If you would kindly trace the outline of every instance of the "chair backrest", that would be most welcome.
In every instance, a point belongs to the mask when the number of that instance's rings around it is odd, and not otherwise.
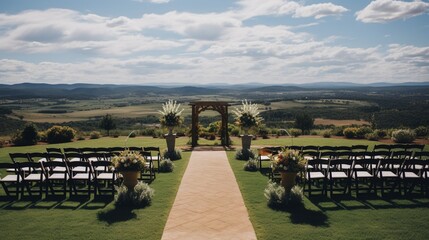
[[[314,159],[309,159],[306,164],[307,165],[306,170],[309,171],[320,171],[324,170],[329,163],[329,160],[325,159],[316,158]],[[312,167],[309,167],[310,166]]]
[[[83,155],[83,159],[84,157],[85,161],[102,161],[106,160],[103,158],[105,157],[104,153],[100,152],[95,152],[91,153],[84,153]]]
[[[373,157],[376,158],[390,158],[391,154],[391,152],[389,151],[376,151],[372,154],[374,154]]]
[[[414,154],[414,158],[417,159],[425,160],[429,160],[429,152],[415,152]]]
[[[318,151],[323,152],[331,152],[335,151],[336,147],[332,146],[320,146],[318,149]]]
[[[405,146],[405,150],[408,151],[419,152],[423,151],[423,150],[425,146],[426,145],[420,144],[409,144]]]
[[[89,147],[82,147],[84,148],[80,148],[80,152],[83,153],[88,153],[95,152],[95,148]]]
[[[343,170],[343,165],[349,165],[349,166],[353,164],[353,160],[345,159],[332,159],[331,161],[330,159],[328,166],[329,164],[328,171],[334,171]]]
[[[123,147],[110,147],[108,148],[110,152],[121,152],[125,150],[125,148]]]
[[[351,152],[352,150],[353,149],[349,146],[337,146],[336,148],[335,146],[335,151],[338,152]]]
[[[28,162],[30,161],[27,153],[9,153],[9,155],[13,163],[24,162]]]
[[[258,149],[258,155],[261,156],[265,156],[278,153],[283,148],[279,147],[265,147]]]
[[[9,163],[4,163],[0,162],[0,172],[2,172],[2,169],[6,170],[10,169],[14,169],[15,174],[18,175],[19,175],[19,163],[13,163],[7,162]],[[0,178],[1,178],[5,176],[0,174]]]
[[[378,144],[374,146],[373,151],[390,151],[391,147],[391,145],[385,144]]]
[[[368,149],[368,145],[352,145],[352,151],[360,152],[361,151],[366,152]]]
[[[425,160],[415,159],[408,159],[403,162],[403,169],[402,167],[403,172],[407,171],[408,170],[416,171],[420,172],[424,170],[425,170],[426,166],[428,163],[429,162]]]
[[[45,152],[31,152],[33,153],[28,153],[29,160],[33,162],[46,161],[48,161],[47,153]]]
[[[405,151],[407,146],[407,144],[395,144],[391,145],[390,151]]]
[[[404,161],[406,161],[403,159],[399,159],[388,158],[384,159],[380,159],[379,166],[379,170],[391,170],[395,171],[399,168],[397,168],[397,166],[401,166],[399,169],[401,169]]]
[[[83,154],[79,152],[66,152],[65,155],[65,159],[68,161],[84,161]]]
[[[65,157],[64,154],[60,153],[52,153],[48,152],[47,155],[47,160],[50,161],[57,161],[62,160],[60,161],[65,161]]]
[[[294,145],[290,146],[285,146],[285,148],[292,149],[293,150],[302,151],[302,146],[299,146]]]
[[[127,149],[130,151],[141,151],[144,149],[142,147],[138,147],[134,146],[135,147],[128,147]]]
[[[303,151],[302,154],[305,158],[310,159],[316,159],[320,157],[320,153],[317,151]]]
[[[53,161],[45,161],[41,162],[41,165],[44,173],[48,178],[49,174],[55,172],[53,171],[55,167],[63,167],[67,170],[64,173],[68,171],[67,166],[65,162]]]
[[[25,176],[30,173],[34,172],[35,172],[42,167],[41,164],[42,163],[36,162],[20,162],[22,163],[18,163],[18,164],[20,171],[20,176],[24,179]],[[29,172],[28,173],[28,169],[31,169],[31,171]]]
[[[62,153],[62,150],[59,148],[46,148],[46,151],[49,153]]]
[[[303,146],[302,149],[302,151],[319,151],[319,147],[318,146],[310,145],[306,145],[308,146]]]
[[[337,153],[333,151],[326,151],[324,152],[320,152],[319,157],[319,158],[326,159],[333,159],[337,158]]]
[[[405,151],[406,150],[402,151],[396,151],[392,152],[391,158],[395,158],[410,159],[413,154],[413,152],[409,151]]]
[[[110,152],[109,148],[103,147],[99,147],[94,149],[96,151],[94,152],[101,153],[105,153]]]
[[[373,159],[369,158],[371,159],[355,159],[353,163],[352,170],[355,171],[359,171],[366,170],[372,172],[376,170],[377,170],[379,163],[380,160],[378,159]]]
[[[64,153],[80,153],[80,149],[78,148],[63,148]]]
[[[344,151],[342,152],[336,152],[335,155],[336,153],[336,158],[339,159],[354,159],[355,157],[355,156],[354,152],[348,151]]]

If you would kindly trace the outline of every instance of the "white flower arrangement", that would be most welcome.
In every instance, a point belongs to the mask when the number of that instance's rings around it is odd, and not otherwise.
[[[232,111],[236,116],[236,124],[243,128],[243,129],[247,129],[258,126],[263,120],[264,119],[258,115],[260,114],[258,104],[252,104],[249,100],[249,103],[246,98],[242,103],[241,107],[236,109]]]
[[[160,120],[162,125],[168,127],[175,127],[181,124],[182,120],[181,113],[182,113],[184,109],[179,109],[181,104],[177,104],[177,102],[170,99],[165,103],[162,106],[163,110],[158,111],[161,115],[161,116]]]

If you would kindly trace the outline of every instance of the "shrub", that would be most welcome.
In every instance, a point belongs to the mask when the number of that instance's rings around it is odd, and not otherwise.
[[[129,190],[127,187],[123,185],[117,188],[117,195],[115,195],[115,206],[120,207],[136,207],[134,208],[144,207],[151,204],[154,195],[154,191],[148,184],[143,182],[139,182],[134,188],[133,190]]]
[[[237,128],[234,128],[232,129],[230,134],[232,135],[230,136],[238,136],[240,132],[241,131]]]
[[[79,135],[75,138],[79,141],[85,140],[85,136],[83,135]]]
[[[132,132],[127,136],[130,138],[135,138],[136,136],[136,134],[134,130],[133,132]]]
[[[378,141],[379,139],[379,135],[378,137],[377,133],[373,132],[374,133],[367,133],[365,136],[366,139],[372,141]]]
[[[332,134],[336,136],[344,136],[344,128],[342,127],[337,127],[332,130]]]
[[[356,136],[357,130],[359,129],[352,127],[348,127],[350,128],[345,128],[343,131],[343,135],[347,138],[355,138]]]
[[[235,159],[240,160],[246,160],[246,161],[250,159],[255,159],[255,154],[252,150],[248,149],[239,149],[241,150],[237,150],[235,155]]]
[[[415,139],[416,134],[412,130],[408,129],[401,129],[392,132],[392,140],[397,143],[412,143]]]
[[[425,136],[429,135],[429,129],[428,127],[420,126],[418,127],[417,127],[414,131],[417,137],[427,137]]]
[[[176,148],[174,151],[170,152],[166,149],[164,150],[163,155],[164,159],[177,160],[178,160],[182,158],[181,155],[181,150],[180,150]]]
[[[47,137],[47,142],[50,143],[59,143],[70,142],[75,136],[76,132],[73,128],[65,126],[54,126],[52,127],[46,131]]]
[[[263,127],[258,130],[258,134],[264,139],[268,139],[269,138],[268,134],[269,136],[269,130],[267,128]]]
[[[162,159],[160,163],[159,170],[161,172],[173,172],[175,166],[173,162],[169,159],[163,159],[163,161]]]
[[[285,191],[284,187],[280,185],[275,182],[269,181],[267,186],[264,191],[264,195],[267,200],[267,202],[268,206],[273,207],[273,208],[291,205],[303,205],[303,202],[304,196],[302,187],[295,185],[291,190],[289,194],[286,194]]]
[[[38,134],[39,141],[43,142],[47,142],[47,135],[46,131],[39,131]]]
[[[97,131],[92,131],[90,134],[90,139],[99,139],[101,137],[101,133]]]
[[[310,130],[310,135],[315,136],[319,135],[318,134],[318,131],[314,130],[312,130],[311,132]]]
[[[300,129],[295,128],[291,128],[289,131],[290,135],[294,136],[292,137],[297,137],[301,135],[302,134],[302,130]]]
[[[365,138],[365,135],[373,132],[373,131],[370,127],[362,126],[363,127],[359,127],[356,132],[356,138],[362,139]]]
[[[330,138],[332,133],[331,132],[330,130],[325,130],[323,133],[323,137],[326,138]]]
[[[37,144],[38,138],[38,133],[36,127],[32,124],[28,124],[30,125],[26,125],[22,132],[18,132],[12,137],[12,141],[14,145],[23,146],[33,145]]]
[[[257,171],[258,167],[257,168],[258,164],[258,161],[254,159],[251,159],[247,161],[244,165],[243,169],[246,171]]]
[[[373,132],[379,137],[379,139],[385,138],[387,135],[387,131],[385,130],[378,129]]]

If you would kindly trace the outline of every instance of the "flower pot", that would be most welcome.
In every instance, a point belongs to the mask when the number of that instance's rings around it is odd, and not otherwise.
[[[281,185],[285,188],[286,194],[289,194],[291,190],[291,189],[295,184],[296,186],[296,179],[297,173],[295,172],[281,172]]]
[[[123,171],[121,173],[123,177],[123,185],[125,185],[128,189],[129,190],[133,190],[135,186],[136,186],[138,182],[138,178],[140,173],[140,171]]]
[[[250,149],[251,143],[251,141],[253,137],[253,135],[243,135],[241,136],[242,142],[242,149]]]
[[[175,146],[176,134],[168,134],[164,135],[164,136],[166,140],[168,152],[174,152],[175,150]]]

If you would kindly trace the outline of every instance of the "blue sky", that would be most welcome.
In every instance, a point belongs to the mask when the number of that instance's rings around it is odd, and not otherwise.
[[[169,83],[198,84],[217,83],[233,84],[237,83],[256,82],[279,84],[286,83],[307,83],[324,81],[365,83],[386,82],[429,81],[429,1],[370,0],[340,1],[239,0],[235,1],[217,0],[51,0],[0,0],[0,82],[10,84],[25,82],[42,83],[82,83],[146,84]]]

